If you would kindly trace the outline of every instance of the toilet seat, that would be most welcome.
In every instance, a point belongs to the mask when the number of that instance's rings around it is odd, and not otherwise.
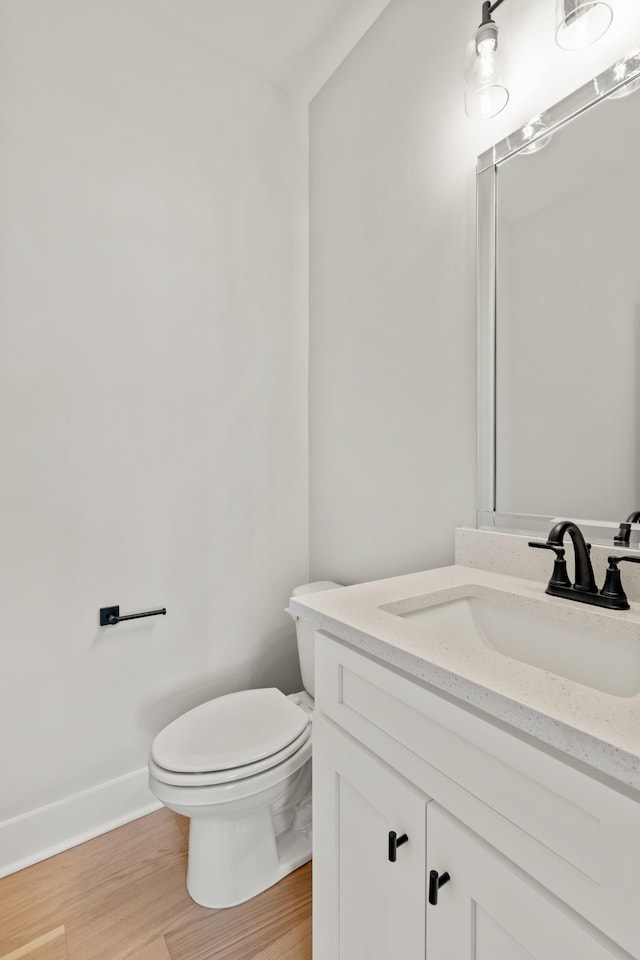
[[[161,731],[153,742],[149,764],[151,772],[160,782],[188,786],[209,785],[247,778],[277,765],[299,750],[310,736],[310,715],[275,687],[232,693],[204,703],[178,718]]]
[[[152,755],[149,760],[149,771],[158,781],[170,785],[190,787],[209,786],[247,779],[277,766],[297,753],[311,737],[311,725],[308,724],[297,738],[281,750],[268,757],[242,766],[229,768],[225,770],[193,773],[168,770],[155,762]]]

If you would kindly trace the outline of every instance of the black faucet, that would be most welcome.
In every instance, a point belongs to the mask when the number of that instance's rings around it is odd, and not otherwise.
[[[621,523],[618,532],[614,538],[614,543],[623,546],[629,546],[630,542],[631,524],[640,522],[640,511],[633,511],[627,518],[627,520]]]
[[[624,557],[609,557],[609,567],[603,589],[599,592],[596,584],[590,557],[590,544],[586,543],[583,535],[578,526],[573,521],[561,521],[552,528],[546,542],[530,541],[529,547],[552,550],[556,556],[553,572],[545,592],[550,595],[578,601],[616,610],[629,610],[629,603],[622,587],[618,565],[621,560],[640,563],[640,558]],[[564,538],[567,531],[571,537],[575,558],[575,584],[570,584],[565,557]]]

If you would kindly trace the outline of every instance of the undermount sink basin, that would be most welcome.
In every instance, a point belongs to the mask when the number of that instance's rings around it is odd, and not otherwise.
[[[519,661],[618,697],[632,697],[640,693],[640,636],[625,636],[608,630],[569,623],[503,602],[472,596],[425,607],[398,615],[443,640],[464,639]]]

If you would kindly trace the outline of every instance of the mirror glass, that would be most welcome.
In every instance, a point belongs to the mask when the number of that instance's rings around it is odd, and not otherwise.
[[[497,514],[565,517],[618,522],[640,508],[640,142],[640,92],[637,81],[598,100],[596,80],[590,94],[595,102],[560,123],[538,118],[532,124],[554,132],[533,143],[539,150],[517,149],[495,163],[492,188],[495,207],[495,249],[486,264],[495,271],[495,376],[492,406],[494,442],[493,509]]]

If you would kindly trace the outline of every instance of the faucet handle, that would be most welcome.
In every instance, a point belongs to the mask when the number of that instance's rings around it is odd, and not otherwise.
[[[622,546],[629,546],[630,541],[631,529],[631,524],[640,522],[640,511],[632,511],[626,519],[626,520],[620,523],[618,532],[614,538],[614,544]]]
[[[565,556],[565,548],[546,542],[534,541],[529,541],[528,546],[534,548],[551,550],[555,552],[557,558],[562,560]]]
[[[640,557],[626,556],[609,556],[608,559],[609,564],[616,568],[618,563],[625,561],[629,562],[640,563]]]
[[[609,566],[606,572],[605,582],[600,594],[605,597],[618,601],[625,606],[619,606],[619,609],[629,609],[628,599],[622,585],[618,564],[623,561],[640,563],[640,557],[620,556],[608,556],[608,562]]]
[[[630,544],[631,524],[628,522],[621,522],[618,532],[614,538],[614,544],[621,546],[627,546]]]
[[[568,575],[564,548],[547,542],[533,541],[529,541],[528,546],[534,548],[551,550],[555,553],[556,557],[552,574],[547,587],[571,587],[571,582]]]

